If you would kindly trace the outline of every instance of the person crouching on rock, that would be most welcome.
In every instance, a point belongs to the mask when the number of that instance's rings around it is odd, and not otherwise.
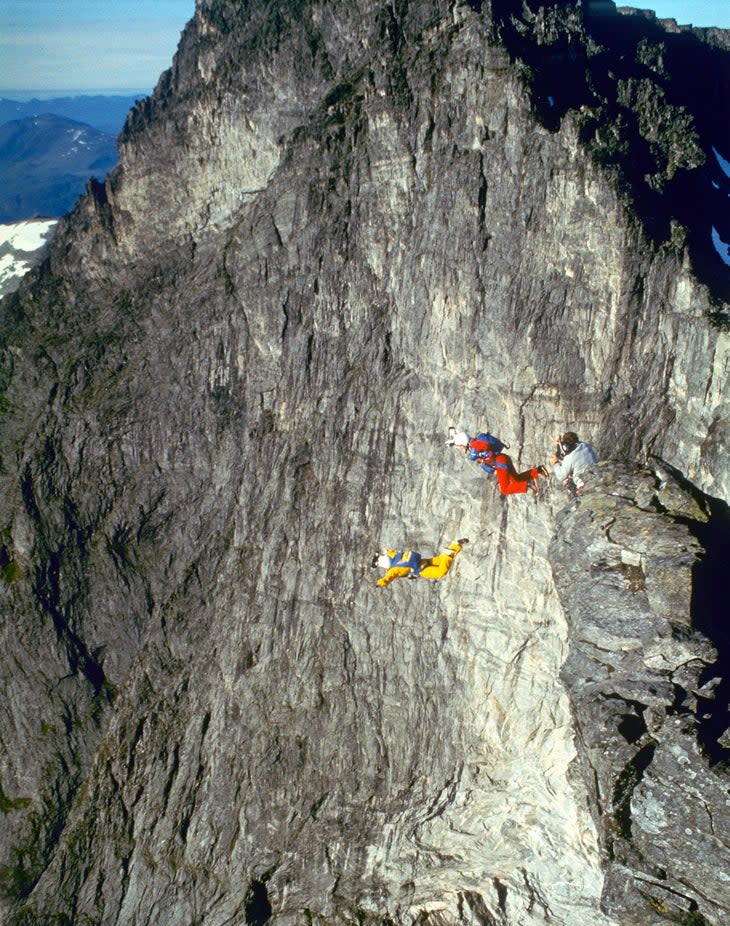
[[[462,538],[452,543],[437,555],[429,559],[425,559],[416,551],[400,551],[389,549],[375,555],[371,563],[372,567],[378,567],[388,570],[377,582],[378,587],[385,587],[393,581],[400,578],[437,580],[445,576],[451,567],[455,557],[468,542],[468,538]]]
[[[569,431],[556,439],[556,449],[550,460],[555,477],[567,486],[572,495],[579,495],[583,492],[584,482],[580,475],[592,465],[599,461],[595,450],[589,443],[580,441],[577,434]]]
[[[486,472],[495,474],[502,495],[523,494],[529,490],[536,493],[538,489],[537,481],[539,476],[549,476],[546,466],[539,465],[521,473],[517,472],[510,456],[501,451],[505,446],[502,442],[488,434],[480,434],[473,438],[464,432],[454,432],[447,441],[447,445],[459,447],[467,455],[468,459],[481,465]]]

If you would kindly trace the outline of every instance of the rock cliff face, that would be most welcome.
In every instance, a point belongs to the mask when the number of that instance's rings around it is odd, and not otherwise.
[[[654,923],[662,913],[671,921],[721,922],[725,916],[730,864],[730,821],[727,776],[707,767],[727,753],[728,732],[718,740],[717,725],[727,728],[727,681],[717,674],[718,651],[709,640],[715,638],[726,660],[728,636],[720,605],[730,586],[722,552],[727,539],[727,514],[707,511],[663,469],[639,472],[617,463],[597,466],[582,498],[561,512],[550,555],[558,591],[571,625],[571,648],[561,672],[573,703],[582,769],[609,863],[604,896],[605,908],[621,922]]]
[[[0,865],[3,917],[10,924],[322,923],[529,924],[719,923],[729,914],[726,689],[715,558],[727,539],[728,351],[725,267],[687,205],[709,151],[730,148],[709,134],[705,106],[726,96],[727,53],[718,42],[637,27],[619,41],[612,13],[585,18],[579,6],[502,3],[199,1],[172,68],[120,136],[121,165],[62,221],[44,267],[2,304],[1,593],[4,612]],[[566,426],[593,441],[604,460],[580,500],[543,482],[539,497],[507,496],[443,442],[450,423],[499,432],[519,466],[541,461]],[[459,535],[471,538],[446,580],[376,588],[369,562],[375,548],[392,544],[431,552]],[[676,71],[694,55],[698,101],[689,109]],[[544,83],[564,65],[570,98]]]

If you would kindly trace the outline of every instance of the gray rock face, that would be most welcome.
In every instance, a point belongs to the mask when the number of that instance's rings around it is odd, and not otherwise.
[[[717,742],[705,744],[702,726],[713,715],[705,714],[719,678],[701,681],[702,674],[719,656],[707,637],[691,626],[692,569],[700,556],[707,557],[687,525],[707,518],[689,494],[682,500],[671,477],[612,464],[597,465],[583,496],[561,513],[550,553],[556,584],[570,624],[570,652],[561,670],[574,706],[583,774],[603,833],[604,848],[611,862],[604,890],[604,907],[621,921],[653,923],[659,913],[677,919],[691,912],[697,921],[722,922],[728,897],[730,858],[730,816],[727,811],[728,779],[721,769],[710,769],[709,757],[722,753]],[[704,602],[715,612],[694,617],[720,629],[723,623],[721,599]],[[726,702],[713,706],[726,725],[729,719]],[[643,918],[636,912],[647,904]]]
[[[726,844],[727,784],[701,754],[702,738],[691,718],[668,712],[677,685],[690,697],[716,652],[693,624],[688,575],[699,547],[679,525],[653,514],[650,500],[687,516],[687,495],[672,481],[607,469],[603,499],[618,481],[630,500],[608,539],[600,533],[564,564],[554,516],[567,502],[563,488],[542,483],[540,497],[499,497],[495,484],[443,442],[449,423],[499,433],[522,469],[546,458],[556,434],[569,426],[594,443],[603,459],[660,460],[713,498],[730,498],[727,419],[728,341],[716,278],[702,278],[679,237],[650,238],[617,163],[606,166],[585,147],[586,111],[566,106],[556,126],[541,124],[515,36],[530,50],[588,48],[583,21],[572,7],[516,13],[510,4],[201,2],[172,67],[121,136],[121,166],[60,224],[46,266],[3,303],[0,590],[4,612],[0,864],[3,917],[10,924],[312,923],[618,924],[671,922],[681,902],[686,916],[720,922],[730,909],[718,866],[699,845],[703,800],[717,846]],[[403,582],[378,590],[369,558],[382,544],[433,551],[464,535],[471,541],[441,583]],[[594,623],[570,597],[594,571],[616,591],[616,613]],[[614,651],[621,682],[614,692],[583,676],[598,653]],[[674,817],[683,767],[696,774],[690,817]],[[558,522],[590,535],[581,513],[600,503],[588,494]],[[626,598],[634,571],[646,627],[629,626]],[[666,174],[674,136],[660,133],[655,174]],[[627,92],[623,125],[640,104]],[[683,824],[696,840],[679,844]]]

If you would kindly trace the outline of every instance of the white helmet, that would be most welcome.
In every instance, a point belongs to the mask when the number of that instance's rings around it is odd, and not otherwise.
[[[385,569],[389,569],[391,565],[390,557],[385,554],[380,554],[377,558],[377,566]]]
[[[467,447],[469,444],[469,436],[464,432],[457,432],[451,437],[446,441],[447,445],[452,446]]]

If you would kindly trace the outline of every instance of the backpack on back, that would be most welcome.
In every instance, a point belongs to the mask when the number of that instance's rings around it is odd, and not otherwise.
[[[490,451],[496,454],[501,453],[503,449],[509,449],[509,445],[504,443],[498,438],[486,432],[481,432],[469,441],[469,445],[470,449],[480,452],[486,452]]]
[[[408,551],[395,551],[393,556],[390,556],[391,563],[391,567],[410,568],[415,572],[419,572],[421,557],[420,552],[407,550]]]

